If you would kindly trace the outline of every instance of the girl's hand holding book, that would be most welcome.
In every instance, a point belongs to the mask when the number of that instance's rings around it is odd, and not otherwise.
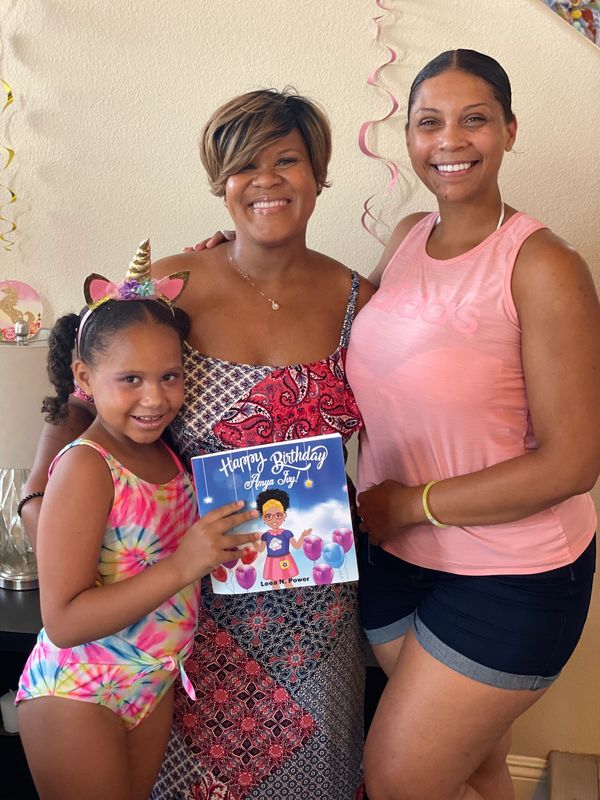
[[[173,557],[186,583],[191,583],[207,574],[213,569],[226,561],[231,560],[233,549],[258,541],[261,534],[257,532],[240,533],[233,534],[229,533],[233,528],[258,517],[258,510],[240,511],[244,504],[242,500],[212,510],[199,519],[187,532],[181,544]]]

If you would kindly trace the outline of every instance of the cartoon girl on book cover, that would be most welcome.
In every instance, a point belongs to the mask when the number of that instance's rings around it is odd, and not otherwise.
[[[256,503],[258,510],[269,530],[263,533],[260,541],[255,544],[260,553],[267,549],[263,577],[266,580],[286,583],[300,573],[295,560],[290,551],[290,545],[297,549],[301,547],[305,537],[311,533],[312,529],[305,529],[297,540],[291,531],[283,528],[290,503],[289,495],[285,491],[276,489],[262,491],[257,497]]]

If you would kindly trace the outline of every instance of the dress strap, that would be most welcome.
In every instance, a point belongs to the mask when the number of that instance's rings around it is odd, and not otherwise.
[[[164,441],[164,439],[161,439],[161,442],[171,456],[178,468],[181,473],[185,473],[186,470],[182,462],[177,454],[171,446]]]
[[[68,444],[59,451],[52,461],[47,474],[50,476],[57,462],[67,451],[76,446],[83,445],[89,446],[96,450],[107,462],[110,468],[110,461],[114,459],[107,450],[92,440],[80,438]]]
[[[352,281],[345,314],[339,343],[339,347],[347,348],[349,342],[351,326],[354,319],[356,304],[360,282],[360,274],[356,271],[352,269],[351,274]]]

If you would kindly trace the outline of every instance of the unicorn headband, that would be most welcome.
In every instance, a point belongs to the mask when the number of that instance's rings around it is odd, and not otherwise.
[[[150,272],[150,243],[148,238],[140,244],[134,257],[130,263],[124,281],[120,283],[114,283],[99,274],[93,273],[86,278],[84,285],[84,295],[88,307],[79,324],[77,336],[77,349],[78,353],[84,327],[92,313],[101,305],[110,300],[122,301],[139,300],[154,300],[162,302],[170,307],[180,295],[186,286],[189,278],[189,271],[176,272],[159,280],[153,279]]]

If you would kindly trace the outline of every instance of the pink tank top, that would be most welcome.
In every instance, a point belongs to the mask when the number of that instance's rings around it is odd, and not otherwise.
[[[366,425],[361,434],[358,473],[358,491],[391,478],[410,486],[473,472],[538,448],[530,422],[520,353],[521,331],[511,292],[511,276],[518,251],[529,235],[546,226],[524,213],[516,213],[504,225],[469,252],[445,261],[429,257],[425,246],[437,217],[434,212],[415,224],[387,265],[380,288],[354,321],[347,359],[347,374]],[[596,519],[592,498],[584,493],[514,523],[437,529],[426,523],[409,528],[385,548],[401,558],[424,567],[462,574],[525,574],[549,570],[571,563],[582,553],[594,534]]]

